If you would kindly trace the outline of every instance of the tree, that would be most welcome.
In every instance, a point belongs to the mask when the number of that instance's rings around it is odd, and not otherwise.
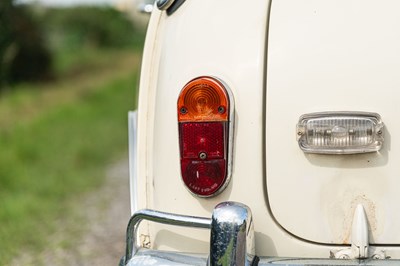
[[[51,76],[51,54],[44,44],[44,40],[42,30],[30,14],[26,6],[22,5],[16,5],[13,0],[1,0],[0,5],[0,88],[9,83],[13,83],[25,81],[35,81],[47,79]]]
[[[9,50],[12,43],[12,38],[11,19],[12,7],[13,5],[12,0],[4,0],[0,2],[0,89],[4,83],[7,75],[6,74],[6,70],[8,62],[6,55],[8,50]]]

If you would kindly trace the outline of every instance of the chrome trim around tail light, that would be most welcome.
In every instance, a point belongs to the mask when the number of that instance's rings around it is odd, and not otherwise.
[[[179,138],[180,145],[181,173],[182,180],[186,189],[194,196],[204,198],[217,196],[224,191],[229,184],[232,175],[233,155],[233,144],[235,120],[235,105],[234,96],[229,86],[221,79],[213,76],[200,76],[193,79],[186,84],[180,93],[178,100],[178,106],[177,110],[178,116]],[[226,156],[225,158],[217,158],[219,159],[223,159],[225,165],[224,169],[225,173],[222,184],[218,184],[217,188],[209,188],[213,192],[196,193],[195,189],[204,189],[199,186],[194,185],[190,188],[190,184],[186,183],[184,173],[183,164],[185,160],[197,163],[203,162],[203,160],[207,158],[207,153],[202,160],[199,152],[199,159],[183,157],[182,152],[184,145],[180,143],[183,134],[181,128],[183,124],[203,124],[207,123],[212,124],[213,122],[224,124],[224,134],[228,135],[223,137]],[[227,117],[223,119],[219,118],[203,116],[201,119],[197,117],[187,118],[181,118],[190,114],[188,107],[183,109],[184,104],[180,103],[181,99],[187,99],[186,97],[182,97],[184,91],[198,85],[191,84],[197,82],[201,82],[204,80],[218,85],[215,86],[224,91],[228,108],[227,112],[223,111],[219,115],[227,114]],[[210,87],[214,86],[209,85]]]

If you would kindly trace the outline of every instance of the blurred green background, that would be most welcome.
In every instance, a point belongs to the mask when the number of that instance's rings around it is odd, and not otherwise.
[[[14,257],[27,250],[41,252],[48,244],[49,238],[57,229],[57,220],[71,218],[79,207],[79,198],[102,185],[107,165],[124,157],[127,153],[127,111],[136,108],[136,87],[138,83],[138,72],[145,31],[143,24],[136,23],[129,12],[122,12],[111,6],[85,6],[49,7],[38,3],[26,4],[12,0],[0,0],[0,265],[9,265]]]

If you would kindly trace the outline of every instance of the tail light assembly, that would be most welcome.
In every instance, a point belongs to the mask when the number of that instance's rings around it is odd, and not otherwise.
[[[179,133],[180,159],[181,173],[183,182],[189,191],[195,195],[201,197],[209,197],[217,195],[225,189],[229,182],[232,164],[232,147],[234,112],[234,105],[232,93],[223,82],[216,78],[204,76],[193,79],[184,86],[179,95],[177,106]]]

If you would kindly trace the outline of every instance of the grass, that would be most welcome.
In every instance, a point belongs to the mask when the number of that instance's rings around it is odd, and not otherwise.
[[[56,231],[57,220],[68,217],[74,212],[70,202],[87,192],[101,186],[106,166],[127,152],[127,111],[133,109],[135,104],[135,94],[134,89],[137,83],[138,54],[125,51],[107,55],[112,59],[112,65],[108,63],[109,68],[99,67],[102,63],[98,63],[95,69],[86,74],[73,79],[61,80],[49,85],[44,85],[40,90],[29,85],[24,85],[2,97],[0,101],[0,250],[0,266],[10,263],[11,258],[25,249],[40,251],[47,243],[49,235]]]
[[[110,49],[102,49],[91,47],[83,47],[79,49],[66,49],[56,57],[56,59],[54,62],[55,71],[57,76],[65,77],[85,75],[88,73],[92,73],[104,69],[110,69],[110,63],[117,59],[121,59],[121,55],[125,55],[126,49],[108,48]]]

